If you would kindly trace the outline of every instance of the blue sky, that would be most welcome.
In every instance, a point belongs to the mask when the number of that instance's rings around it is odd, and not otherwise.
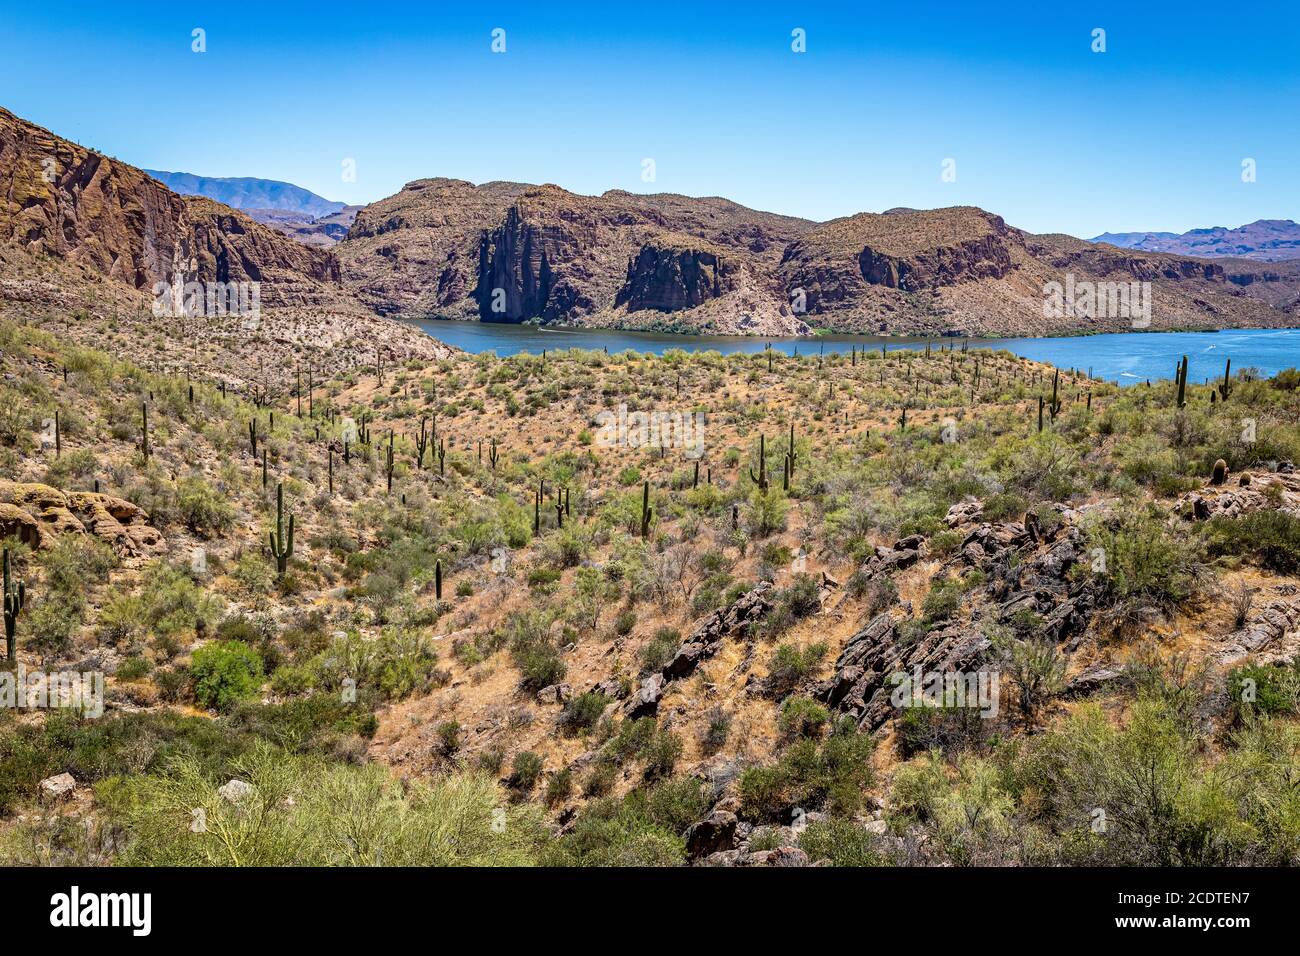
[[[1090,236],[1107,231],[1233,226],[1260,218],[1300,218],[1299,4],[971,2],[827,5],[636,2],[547,5],[403,3],[146,3],[6,4],[0,11],[0,105],[62,135],[140,166],[216,176],[257,176],[290,181],[333,199],[361,203],[388,196],[412,179],[430,176],[551,182],[585,194],[611,189],[725,196],[750,206],[817,219],[900,206],[980,205],[1029,230]],[[206,30],[207,53],[191,52],[194,28]],[[790,50],[794,28],[806,30],[807,53]],[[1093,29],[1106,30],[1106,53],[1091,52]],[[490,50],[494,28],[506,30],[506,53]],[[1241,163],[1256,160],[1257,181],[1242,183]],[[956,181],[941,181],[943,160],[955,159]],[[655,182],[641,180],[646,158],[655,162]],[[345,159],[355,160],[355,183],[342,178]]]

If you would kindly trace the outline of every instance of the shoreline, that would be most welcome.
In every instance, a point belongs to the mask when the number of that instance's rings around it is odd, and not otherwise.
[[[590,334],[650,336],[667,340],[678,338],[685,340],[712,339],[741,342],[815,342],[828,339],[854,339],[887,343],[914,343],[963,341],[986,343],[1005,341],[1052,340],[1124,335],[1215,334],[1238,332],[1300,331],[1300,326],[1178,327],[1156,329],[1102,330],[1093,329],[1070,332],[1054,332],[1032,335],[972,335],[945,333],[930,336],[907,334],[874,334],[818,329],[808,335],[788,336],[707,332],[669,332],[657,330],[574,326],[527,322],[486,322],[476,319],[458,319],[433,316],[420,318],[393,318],[397,322],[413,325],[426,323],[450,326],[513,329],[559,334],[585,335]]]

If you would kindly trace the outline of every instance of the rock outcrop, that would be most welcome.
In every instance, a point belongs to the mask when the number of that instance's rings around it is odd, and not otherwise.
[[[1239,517],[1256,511],[1273,509],[1282,510],[1300,517],[1300,473],[1273,473],[1245,472],[1224,484],[1186,493],[1175,504],[1174,511],[1183,517],[1198,520]]]
[[[629,261],[626,280],[616,297],[615,304],[633,311],[648,309],[670,312],[693,308],[720,296],[732,286],[720,253],[699,242],[675,241],[666,237],[657,237],[642,246],[636,257]]]
[[[0,245],[9,244],[32,256],[62,260],[149,293],[156,283],[189,282],[259,282],[262,307],[327,304],[342,294],[338,261],[330,254],[304,246],[230,208],[202,197],[177,195],[139,169],[69,142],[0,108],[0,174],[7,180],[0,196]]]
[[[36,549],[52,546],[59,535],[68,533],[90,535],[108,543],[124,556],[150,556],[165,552],[166,544],[160,532],[150,525],[147,513],[130,502],[111,495],[87,492],[64,492],[44,484],[0,482],[0,537],[15,536]]]
[[[624,715],[630,719],[655,715],[667,685],[671,682],[691,675],[701,663],[715,655],[727,639],[742,634],[747,627],[762,620],[772,609],[771,600],[773,585],[765,581],[738,598],[731,604],[708,615],[692,632],[661,671],[650,675],[642,680],[640,686],[623,705]]]

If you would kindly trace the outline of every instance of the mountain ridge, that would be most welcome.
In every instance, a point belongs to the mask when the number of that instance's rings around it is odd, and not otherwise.
[[[1263,219],[1232,228],[1220,226],[1194,228],[1183,233],[1151,231],[1143,232],[1104,233],[1088,241],[1095,243],[1104,243],[1123,248],[1211,258],[1230,257],[1266,262],[1274,262],[1300,258],[1300,224],[1288,219]]]
[[[311,191],[291,183],[256,177],[207,177],[189,173],[141,169],[147,174],[181,195],[201,195],[239,210],[262,209],[285,210],[316,218],[332,215],[345,209],[347,204],[326,199]]]

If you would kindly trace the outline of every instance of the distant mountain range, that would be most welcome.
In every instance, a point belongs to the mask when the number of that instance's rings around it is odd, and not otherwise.
[[[286,182],[249,177],[224,178],[204,177],[182,172],[142,170],[180,195],[203,196],[240,210],[253,219],[310,246],[327,249],[344,237],[361,207],[328,200],[308,190]]]
[[[1236,228],[1214,227],[1193,229],[1181,234],[1169,232],[1144,232],[1104,233],[1092,239],[1093,243],[1107,243],[1121,248],[1211,258],[1240,258],[1271,262],[1300,258],[1300,224],[1290,220],[1259,220]]]
[[[310,217],[328,216],[345,208],[346,204],[328,200],[304,188],[285,182],[249,177],[218,178],[198,176],[190,173],[161,171],[145,169],[145,173],[179,194],[204,196],[240,210],[261,209],[274,209],[298,213]]]

